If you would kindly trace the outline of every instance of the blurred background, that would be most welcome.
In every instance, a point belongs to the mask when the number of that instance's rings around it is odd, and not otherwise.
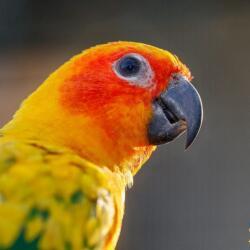
[[[178,139],[176,143],[160,147],[143,169],[135,178],[133,188],[127,191],[126,214],[117,250],[135,249],[152,250],[242,250],[249,249],[250,197],[250,91],[250,1],[237,0],[197,1],[184,0],[174,1],[121,1],[115,0],[95,1],[64,1],[0,0],[0,126],[8,121],[23,99],[32,91],[54,70],[73,55],[90,46],[108,41],[121,40],[139,41],[167,49],[175,53],[190,67],[194,77],[194,83],[203,98],[205,118],[203,127],[197,140],[188,151],[184,152],[184,138]]]

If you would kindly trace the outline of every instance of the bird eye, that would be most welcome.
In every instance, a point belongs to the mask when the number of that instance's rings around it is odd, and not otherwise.
[[[132,53],[124,56],[118,60],[114,63],[113,68],[114,71],[118,77],[124,80],[127,80],[130,84],[142,86],[140,87],[148,87],[152,82],[152,71],[150,66],[147,60],[139,54]]]
[[[135,76],[139,72],[141,67],[141,63],[139,59],[135,57],[131,56],[127,56],[127,57],[121,59],[118,64],[118,68],[117,69],[120,74],[125,77],[130,77]]]

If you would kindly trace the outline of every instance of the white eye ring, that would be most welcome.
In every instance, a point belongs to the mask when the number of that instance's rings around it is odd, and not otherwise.
[[[142,56],[138,54],[134,53],[130,53],[125,55],[113,63],[113,70],[119,78],[128,81],[129,84],[138,86],[143,87],[148,87],[152,86],[153,82],[152,80],[153,78],[153,72],[148,61]]]

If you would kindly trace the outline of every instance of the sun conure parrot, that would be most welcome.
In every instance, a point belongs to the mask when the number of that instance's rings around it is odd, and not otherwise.
[[[110,250],[115,248],[121,228],[124,209],[125,192],[126,186],[131,185],[134,176],[158,145],[169,142],[186,131],[187,135],[186,148],[192,143],[197,134],[202,122],[202,104],[198,93],[190,83],[191,75],[187,67],[174,55],[161,49],[141,43],[129,42],[114,42],[89,48],[71,59],[50,75],[40,87],[25,100],[11,121],[0,130],[0,250],[62,250]]]

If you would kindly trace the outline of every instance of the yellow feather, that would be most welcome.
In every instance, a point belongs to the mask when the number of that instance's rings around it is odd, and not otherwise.
[[[106,168],[102,169],[81,158],[68,149],[46,146],[29,141],[15,141],[1,138],[0,143],[0,192],[1,196],[0,209],[0,249],[6,249],[18,244],[17,240],[23,232],[27,245],[35,239],[39,239],[37,243],[38,249],[62,249],[66,246],[70,246],[72,250],[84,249],[91,246],[95,249],[113,249],[115,245],[120,231],[120,227],[123,214],[124,194],[127,179],[121,174],[112,172]]]

